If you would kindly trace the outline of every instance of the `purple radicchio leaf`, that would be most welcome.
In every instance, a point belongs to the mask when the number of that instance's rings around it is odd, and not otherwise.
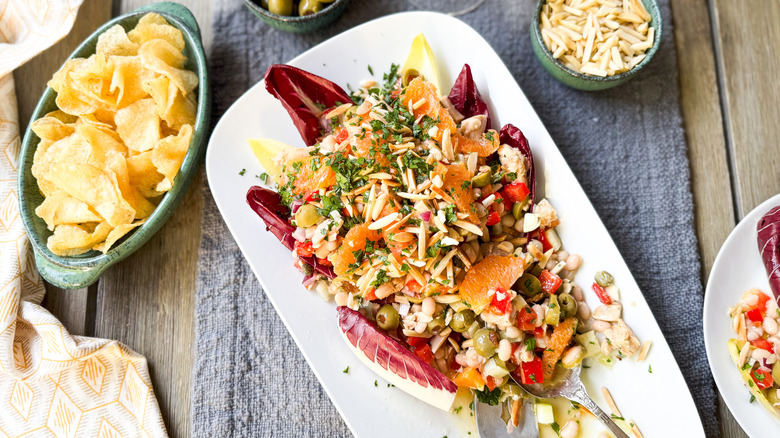
[[[758,221],[757,228],[757,241],[759,250],[769,279],[769,283],[776,300],[780,303],[780,205],[769,211]]]
[[[258,186],[252,186],[247,193],[246,198],[249,205],[260,217],[265,222],[267,230],[271,232],[289,251],[294,250],[295,240],[292,235],[296,228],[289,221],[290,211],[283,203],[280,195],[274,191]],[[331,267],[323,265],[314,257],[308,257],[298,256],[302,261],[313,267],[313,269],[331,279],[335,278],[336,274]]]
[[[451,90],[448,97],[453,106],[466,118],[481,115],[486,115],[486,125],[487,129],[491,129],[491,119],[488,107],[482,98],[472,76],[470,66],[465,63]]]
[[[534,162],[532,153],[526,138],[520,129],[511,124],[506,124],[499,132],[500,143],[508,145],[519,150],[527,161],[527,173],[525,177],[530,191],[531,207],[535,199],[535,192],[536,186]]]
[[[350,96],[338,85],[321,77],[289,65],[276,64],[269,67],[265,75],[265,82],[266,90],[280,101],[289,114],[307,146],[315,145],[320,136],[321,124],[320,115],[326,109],[341,104],[351,102]]]

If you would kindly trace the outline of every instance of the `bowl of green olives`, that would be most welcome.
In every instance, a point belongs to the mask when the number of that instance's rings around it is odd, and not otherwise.
[[[297,33],[306,33],[323,27],[331,23],[342,14],[350,0],[244,0],[245,5],[258,17],[270,26],[283,31]]]

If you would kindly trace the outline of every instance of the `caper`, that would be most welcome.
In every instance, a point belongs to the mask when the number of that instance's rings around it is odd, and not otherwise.
[[[494,330],[483,328],[476,331],[474,338],[474,347],[477,353],[484,357],[489,358],[495,354],[498,346],[498,337]]]
[[[512,214],[515,219],[516,220],[520,220],[523,216],[524,214],[523,209],[524,203],[522,202],[515,202],[512,207]]]
[[[576,301],[573,296],[567,293],[562,293],[557,297],[561,310],[561,318],[564,319],[571,317],[575,315],[577,311],[577,305]]]
[[[314,225],[322,218],[317,211],[317,207],[311,204],[305,204],[298,208],[295,214],[295,219],[297,226],[303,228],[307,228]]]
[[[527,297],[533,296],[543,291],[539,279],[533,275],[529,273],[524,273],[518,280],[517,284],[517,288],[521,294]]]
[[[446,326],[443,316],[439,316],[432,319],[428,324],[428,329],[431,333],[436,334],[440,333]]]
[[[549,300],[548,307],[545,317],[545,322],[549,325],[558,325],[560,321],[561,315],[561,310],[556,295],[551,295]]]
[[[595,275],[595,280],[598,285],[602,287],[607,287],[612,284],[614,280],[611,274],[605,271],[598,271]]]
[[[454,314],[451,321],[449,325],[453,331],[460,333],[464,332],[471,326],[475,319],[475,315],[473,311],[468,309],[464,309]]]
[[[388,331],[396,329],[399,323],[399,315],[396,309],[392,305],[386,304],[380,308],[376,316],[376,321],[380,328],[384,330]]]
[[[515,400],[524,396],[524,392],[519,385],[512,383],[508,383],[502,387],[502,391],[506,396],[507,398],[511,398]]]
[[[320,12],[324,9],[324,5],[318,0],[300,0],[298,11],[300,16],[304,16],[314,14]]]
[[[268,0],[268,9],[270,12],[278,15],[291,16],[293,12],[293,4],[292,0]]]
[[[472,183],[473,187],[481,188],[487,186],[491,181],[491,172],[482,172],[472,179]]]

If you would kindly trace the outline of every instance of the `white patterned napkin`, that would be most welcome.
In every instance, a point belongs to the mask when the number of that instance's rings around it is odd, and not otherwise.
[[[74,437],[167,436],[160,411],[152,389],[146,359],[116,341],[72,336],[56,318],[40,305],[46,290],[34,264],[31,249],[20,218],[16,189],[17,159],[21,144],[12,70],[55,43],[70,31],[82,0],[0,0],[0,438],[24,435],[39,436]]]

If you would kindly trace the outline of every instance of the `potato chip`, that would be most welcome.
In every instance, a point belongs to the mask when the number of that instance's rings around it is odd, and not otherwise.
[[[88,204],[112,226],[129,223],[134,219],[135,211],[123,197],[115,175],[111,173],[107,173],[87,164],[59,163],[53,165],[45,177],[71,196]]]
[[[41,205],[36,208],[35,213],[45,221],[49,230],[54,230],[56,225],[67,224],[77,224],[91,222],[101,222],[103,219],[93,211],[90,208],[87,204],[72,197],[63,191],[58,190],[47,196]]]
[[[98,42],[96,46],[96,53],[108,56],[114,55],[119,56],[132,56],[136,55],[139,47],[138,44],[132,42],[128,37],[124,29],[121,25],[117,24],[107,30],[98,37]]]
[[[112,228],[106,221],[95,224],[68,225],[64,224],[56,227],[53,235],[48,238],[47,246],[54,254],[62,256],[72,256],[82,254],[87,252],[100,242],[106,239]]]
[[[146,98],[138,101],[116,112],[115,120],[117,127],[117,131],[127,147],[139,152],[144,152],[153,148],[161,138],[160,129],[160,118],[157,113],[154,100],[150,98]]]
[[[141,18],[135,28],[128,33],[129,39],[136,44],[141,45],[150,40],[157,39],[163,39],[175,47],[180,51],[184,50],[185,46],[183,35],[178,29],[168,24],[166,20],[158,14],[150,13]]]
[[[165,62],[163,58],[167,56],[167,51],[163,51],[160,45],[151,42],[143,44],[139,50],[139,55],[143,61],[145,66],[152,71],[166,76],[185,96],[196,88],[198,84],[198,77],[194,72],[187,70],[183,70],[172,66]]]
[[[134,187],[137,191],[147,198],[153,198],[161,195],[165,192],[156,190],[157,185],[164,179],[164,176],[158,172],[152,161],[152,151],[148,151],[141,154],[129,157],[127,160],[127,164],[130,182],[130,185]]]
[[[146,221],[143,219],[130,224],[124,224],[117,227],[110,231],[104,242],[95,246],[93,249],[103,252],[105,254],[116,242],[130,231],[135,228],[141,225]]]
[[[161,191],[167,191],[172,187],[173,181],[180,168],[188,149],[192,135],[192,125],[183,125],[177,136],[169,136],[164,138],[157,143],[152,151],[152,161],[157,169],[165,178],[157,185],[156,190]]]
[[[33,158],[32,172],[45,199],[35,211],[53,232],[47,243],[53,253],[64,256],[79,255],[94,249],[105,253],[121,238],[143,223],[154,211],[161,195],[172,187],[192,139],[197,107],[195,89],[198,85],[198,75],[183,68],[187,62],[183,34],[159,15],[152,13],[143,16],[129,33],[117,24],[99,36],[95,54],[87,58],[75,58],[67,61],[47,84],[57,93],[56,102],[59,109],[35,121],[31,127],[40,139]]]

